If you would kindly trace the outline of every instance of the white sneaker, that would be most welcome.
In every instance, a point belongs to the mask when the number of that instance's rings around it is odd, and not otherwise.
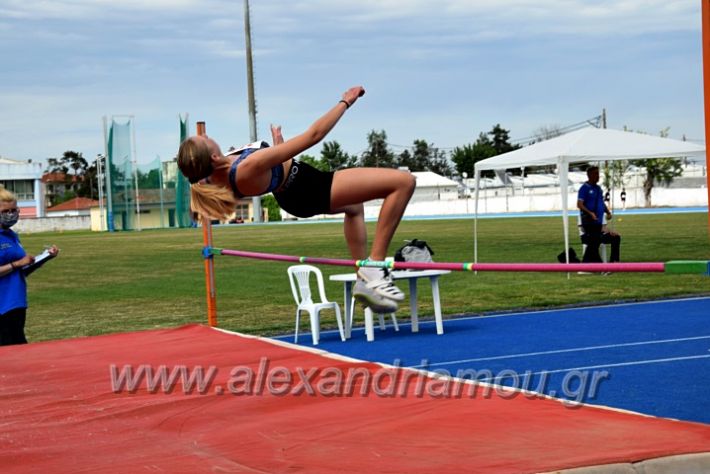
[[[393,313],[398,309],[398,305],[396,301],[383,297],[369,287],[367,282],[358,277],[354,286],[353,295],[356,301],[364,307],[369,308],[376,313]]]
[[[395,286],[389,272],[385,268],[362,267],[357,272],[358,279],[362,279],[366,283],[368,288],[370,288],[380,296],[397,302],[405,300],[405,294]]]

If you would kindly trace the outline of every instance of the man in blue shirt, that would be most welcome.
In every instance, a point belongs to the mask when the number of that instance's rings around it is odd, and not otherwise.
[[[612,249],[610,259],[611,263],[620,261],[620,243],[621,237],[616,233],[606,231],[604,223],[604,214],[609,221],[613,216],[605,204],[602,188],[598,185],[599,177],[599,168],[594,166],[587,169],[588,181],[581,186],[578,193],[577,207],[580,211],[582,225],[584,232],[582,239],[583,243],[587,245],[583,258],[583,262],[598,263],[602,262],[599,252],[599,247],[602,243],[611,244]]]

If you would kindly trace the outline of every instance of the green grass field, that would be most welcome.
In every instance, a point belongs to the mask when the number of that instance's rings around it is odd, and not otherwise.
[[[62,249],[59,257],[28,278],[30,304],[27,326],[28,340],[35,341],[176,326],[188,323],[206,323],[201,229],[172,229],[107,234],[84,232],[24,234],[21,241],[29,253],[37,254],[44,245],[55,243]],[[441,278],[442,305],[445,316],[605,302],[710,294],[710,278],[698,275],[618,274],[609,276],[530,273],[455,273]],[[254,334],[268,335],[292,331],[295,309],[286,274],[289,264],[228,257],[216,257],[218,324],[225,329]],[[710,260],[706,213],[681,214],[624,216],[615,226],[622,235],[622,261]],[[290,225],[233,226],[213,229],[215,247],[300,255],[349,259],[339,222]],[[479,220],[479,256],[481,262],[556,262],[556,256],[563,248],[560,217],[489,219]],[[436,252],[436,261],[468,262],[473,260],[473,220],[467,220],[403,221],[390,248],[391,255],[404,239],[425,239]],[[329,298],[342,303],[342,285],[327,280],[327,275],[349,271],[343,267],[322,266]],[[420,316],[432,315],[431,296],[427,284],[420,284]],[[571,219],[570,241],[579,253],[580,247],[575,224]],[[408,305],[403,305],[397,316],[403,321],[408,316]],[[335,320],[326,314],[325,323]],[[372,237],[373,223],[367,225]]]

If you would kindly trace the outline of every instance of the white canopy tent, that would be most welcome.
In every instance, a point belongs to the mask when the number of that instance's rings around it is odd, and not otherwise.
[[[476,181],[474,235],[474,261],[478,263],[478,250],[477,227],[479,190],[481,171],[488,170],[502,170],[534,166],[557,165],[561,186],[561,199],[565,249],[569,249],[568,192],[568,172],[570,163],[661,158],[678,158],[698,156],[704,156],[705,147],[694,143],[652,136],[639,133],[589,127],[477,162],[475,166]]]

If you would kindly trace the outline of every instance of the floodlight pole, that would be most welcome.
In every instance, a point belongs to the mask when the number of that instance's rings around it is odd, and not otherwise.
[[[256,110],[254,86],[252,53],[250,21],[249,0],[244,0],[245,45],[246,53],[247,83],[250,135],[250,142],[257,142]],[[262,222],[261,198],[258,196],[252,197],[253,218],[254,222]]]
[[[707,183],[706,187],[708,194],[708,202],[710,205],[710,172],[710,151],[707,149],[710,144],[710,0],[702,0],[702,46],[703,54],[704,98],[705,132],[706,164],[706,177]],[[710,207],[708,213],[708,237],[710,240]]]
[[[211,220],[208,216],[202,215],[201,220],[203,232],[204,253],[203,251],[204,261],[206,292],[207,301],[208,323],[211,327],[217,327],[216,293],[214,274],[214,259],[212,255],[208,253],[208,249],[212,248],[213,241],[212,236]],[[197,122],[197,135],[206,135],[206,127],[205,122]]]

